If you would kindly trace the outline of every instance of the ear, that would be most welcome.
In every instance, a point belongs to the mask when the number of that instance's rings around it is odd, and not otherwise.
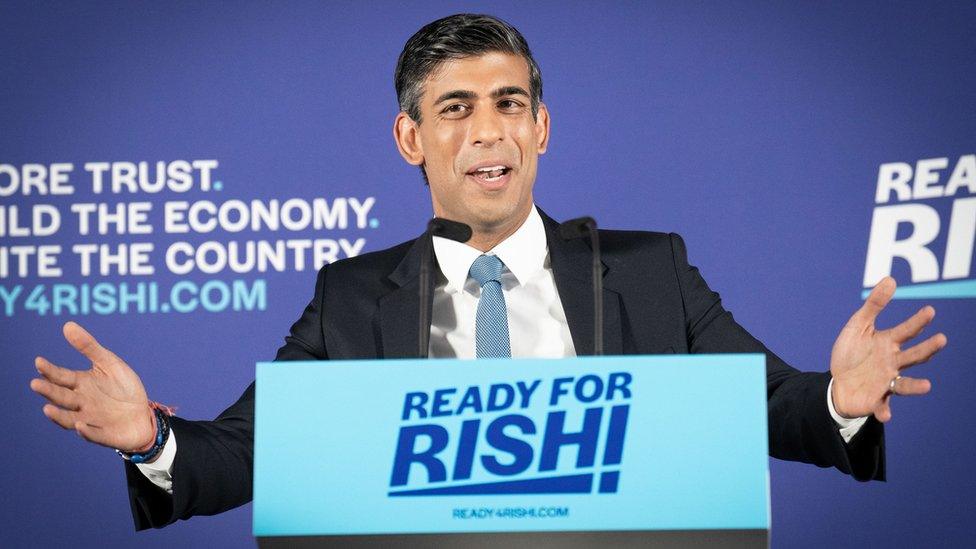
[[[424,157],[422,145],[419,134],[419,128],[417,123],[408,116],[406,112],[401,111],[394,120],[393,136],[399,152],[406,162],[412,165],[421,165],[424,161]]]
[[[538,150],[538,154],[544,154],[547,149],[550,132],[550,117],[546,105],[540,102],[536,118],[535,126],[536,138]]]

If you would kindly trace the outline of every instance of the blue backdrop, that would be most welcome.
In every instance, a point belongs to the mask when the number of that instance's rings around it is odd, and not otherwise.
[[[440,2],[356,3],[0,3],[0,330],[2,421],[0,545],[238,546],[250,543],[250,506],[140,534],[133,533],[121,464],[113,453],[56,428],[41,413],[42,400],[28,390],[35,354],[78,369],[88,364],[61,339],[60,325],[77,319],[138,371],[153,399],[178,405],[183,417],[211,418],[235,399],[253,377],[255,361],[270,359],[312,294],[317,246],[320,261],[386,247],[420,234],[431,207],[417,169],[402,162],[390,138],[396,103],[391,74],[405,39],[428,21],[459,11],[491,12],[513,23],[527,38],[542,68],[553,134],[536,183],[536,201],[558,219],[590,214],[607,227],[672,231],[683,234],[692,260],[742,324],[800,370],[826,370],[833,339],[860,302],[875,209],[900,215],[925,210],[927,219],[896,224],[899,241],[936,229],[910,261],[896,257],[889,270],[902,285],[963,281],[958,297],[936,301],[935,329],[947,333],[950,346],[922,370],[935,384],[929,397],[896,400],[887,433],[888,483],[860,484],[834,470],[772,460],[772,539],[775,546],[963,545],[973,532],[968,504],[976,494],[968,463],[973,455],[974,324],[971,216],[976,170],[967,168],[976,150],[976,4],[779,4]],[[286,208],[287,227],[233,232],[234,211],[213,232],[166,232],[164,210],[235,201],[268,205],[276,198]],[[284,266],[212,269],[231,242],[283,253]],[[103,234],[85,208],[138,202],[134,235],[110,223]],[[879,321],[884,327],[909,315],[925,302],[895,300]],[[121,244],[138,259],[125,274],[108,262]],[[177,185],[151,193],[159,160]],[[325,227],[299,223],[318,197]],[[876,201],[881,165],[888,165],[890,193]],[[147,162],[146,186],[138,188],[138,163]],[[187,258],[202,247],[202,269]],[[151,306],[152,291],[171,307]],[[882,265],[893,240],[877,250]]]

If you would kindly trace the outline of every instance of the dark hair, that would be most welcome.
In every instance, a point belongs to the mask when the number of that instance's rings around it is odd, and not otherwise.
[[[528,64],[532,114],[535,119],[542,96],[542,83],[540,70],[532,56],[526,41],[519,31],[507,23],[491,15],[467,14],[456,14],[432,22],[424,26],[407,41],[399,57],[395,73],[395,84],[400,110],[405,112],[417,123],[421,122],[420,100],[423,93],[423,84],[432,72],[444,61],[481,55],[491,52],[501,52],[522,56]]]

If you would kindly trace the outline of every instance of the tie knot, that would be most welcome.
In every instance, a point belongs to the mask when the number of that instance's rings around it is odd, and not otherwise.
[[[503,265],[502,261],[495,255],[480,255],[473,263],[469,272],[471,277],[478,281],[479,285],[484,286],[484,284],[492,280],[500,282],[500,279]]]

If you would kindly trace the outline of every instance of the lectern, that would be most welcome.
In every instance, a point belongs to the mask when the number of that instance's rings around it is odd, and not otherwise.
[[[260,547],[439,547],[550,547],[706,545],[724,547],[763,547],[768,545],[769,503],[765,359],[762,354],[587,357],[569,359],[453,360],[383,360],[265,363],[257,364],[254,476],[254,532]]]

